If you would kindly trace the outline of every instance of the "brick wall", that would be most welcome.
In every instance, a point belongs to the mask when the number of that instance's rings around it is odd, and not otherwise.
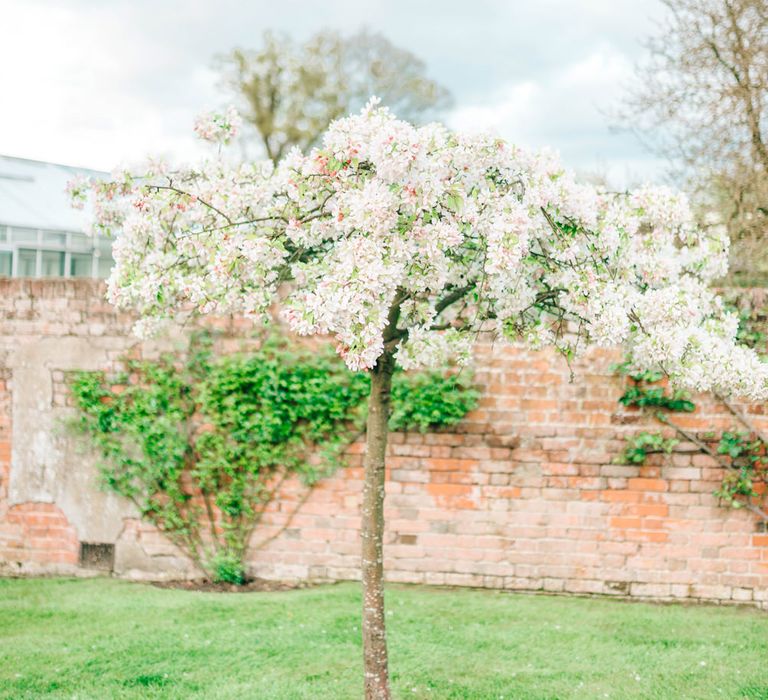
[[[721,508],[712,495],[723,475],[716,462],[689,443],[680,443],[672,455],[653,455],[644,467],[613,464],[626,436],[650,426],[638,412],[620,408],[621,381],[609,371],[618,354],[595,350],[575,364],[573,382],[563,361],[548,352],[531,352],[498,344],[477,347],[477,379],[484,390],[480,406],[453,433],[392,434],[388,459],[386,569],[390,581],[634,596],[645,598],[751,602],[768,608],[768,539],[751,513]],[[59,338],[58,343],[85,342],[66,362],[54,351],[36,366],[47,375],[46,394],[35,410],[63,416],[62,379],[79,357],[88,355],[87,366],[107,366],[134,342],[127,333],[131,321],[101,301],[102,288],[93,282],[0,282],[0,565],[11,571],[77,571],[77,541],[114,541],[118,574],[150,578],[194,575],[194,571],[160,534],[138,521],[129,507],[118,503],[111,518],[59,485],[69,472],[84,468],[89,499],[99,499],[92,463],[82,455],[74,459],[60,434],[44,466],[47,482],[37,471],[35,452],[15,447],[30,436],[14,428],[14,407],[22,420],[29,421],[29,402],[14,394],[30,390],[14,382],[14,374],[30,370],[20,357],[20,347],[39,347],[41,339]],[[362,488],[361,444],[354,444],[345,466],[306,496],[299,482],[288,482],[254,535],[251,573],[268,578],[330,580],[358,578],[359,505]],[[695,434],[732,427],[733,415],[709,397],[698,397],[696,413],[677,416],[678,423]],[[756,423],[768,428],[763,406],[744,406]],[[244,331],[241,322],[220,320],[234,336]],[[101,515],[99,530],[94,530],[95,511]]]

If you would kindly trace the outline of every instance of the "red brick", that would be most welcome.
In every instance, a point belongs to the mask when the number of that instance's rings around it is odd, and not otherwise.
[[[635,492],[623,490],[604,490],[601,494],[602,500],[616,502],[639,502],[642,498],[641,494]]]
[[[650,491],[668,491],[668,481],[662,479],[640,478],[630,478],[628,481],[628,488],[633,490]]]
[[[640,518],[620,517],[614,517],[609,520],[609,526],[611,527],[624,529],[631,528],[637,529],[641,527],[642,522]]]

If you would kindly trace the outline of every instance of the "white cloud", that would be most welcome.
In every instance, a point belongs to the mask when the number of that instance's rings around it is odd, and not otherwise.
[[[449,125],[458,130],[475,132],[486,131],[506,136],[520,131],[523,124],[536,109],[536,105],[540,98],[541,86],[533,81],[525,81],[520,83],[509,85],[499,91],[487,104],[471,104],[456,108],[448,117]]]
[[[428,0],[325,0],[322,7],[303,0],[162,0],[0,0],[0,153],[107,169],[122,161],[135,161],[148,151],[186,159],[200,151],[189,129],[196,112],[225,101],[216,87],[216,77],[210,67],[213,55],[236,46],[255,46],[266,27],[294,32],[299,39],[328,26],[349,32],[365,23],[426,60],[430,74],[453,91],[458,107],[447,119],[455,127],[496,131],[508,139],[531,146],[550,145],[561,150],[569,165],[615,170],[628,161],[641,170],[650,162],[630,136],[613,136],[597,106],[607,106],[620,91],[623,79],[639,50],[636,40],[649,31],[648,18],[660,5],[632,0],[542,0],[536,3],[514,3],[507,0],[476,0],[470,8],[463,0],[443,0],[438,13]]]
[[[0,89],[4,107],[0,112],[0,153],[108,169],[120,161],[134,161],[148,151],[188,156],[198,151],[190,132],[195,112],[206,103],[216,101],[213,75],[206,66],[191,66],[184,76],[184,87],[192,99],[180,99],[178,90],[170,89],[167,100],[141,89],[144,84],[165,73],[173,54],[169,47],[148,42],[141,32],[134,31],[136,23],[129,10],[113,9],[108,12],[106,3],[89,11],[17,0],[10,0],[3,7],[4,20],[0,28]]]
[[[536,81],[528,80],[503,86],[482,103],[464,105],[455,109],[448,117],[449,124],[456,129],[474,131],[491,131],[510,141],[530,148],[553,147],[560,151],[567,166],[607,174],[617,185],[623,186],[632,181],[657,176],[661,165],[658,159],[644,155],[630,136],[611,134],[604,110],[619,96],[632,73],[632,64],[625,55],[609,45],[600,45],[584,56]]]

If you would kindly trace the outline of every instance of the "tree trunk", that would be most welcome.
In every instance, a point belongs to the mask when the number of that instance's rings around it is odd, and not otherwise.
[[[361,529],[362,537],[363,629],[364,665],[365,677],[365,700],[390,700],[385,623],[383,580],[383,549],[385,473],[385,458],[390,408],[390,397],[394,360],[391,352],[385,352],[370,373],[371,385],[368,406],[367,433],[366,441],[367,447],[364,463],[365,478],[364,482]]]

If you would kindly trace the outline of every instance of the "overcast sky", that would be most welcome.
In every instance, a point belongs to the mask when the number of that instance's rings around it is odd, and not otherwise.
[[[560,151],[568,166],[607,173],[617,183],[659,176],[663,163],[646,153],[632,134],[612,134],[606,112],[615,104],[643,53],[641,40],[652,31],[663,10],[657,0],[385,0],[324,0],[320,2],[281,0],[0,0],[0,153],[107,170],[151,152],[189,159],[198,147],[190,133],[195,113],[230,101],[219,89],[211,66],[213,55],[238,47],[256,47],[265,28],[283,30],[301,39],[326,26],[350,32],[362,27],[383,32],[393,42],[424,58],[430,76],[451,89],[456,105],[444,118],[450,126],[462,129],[491,130],[516,143],[534,147],[548,145]]]

